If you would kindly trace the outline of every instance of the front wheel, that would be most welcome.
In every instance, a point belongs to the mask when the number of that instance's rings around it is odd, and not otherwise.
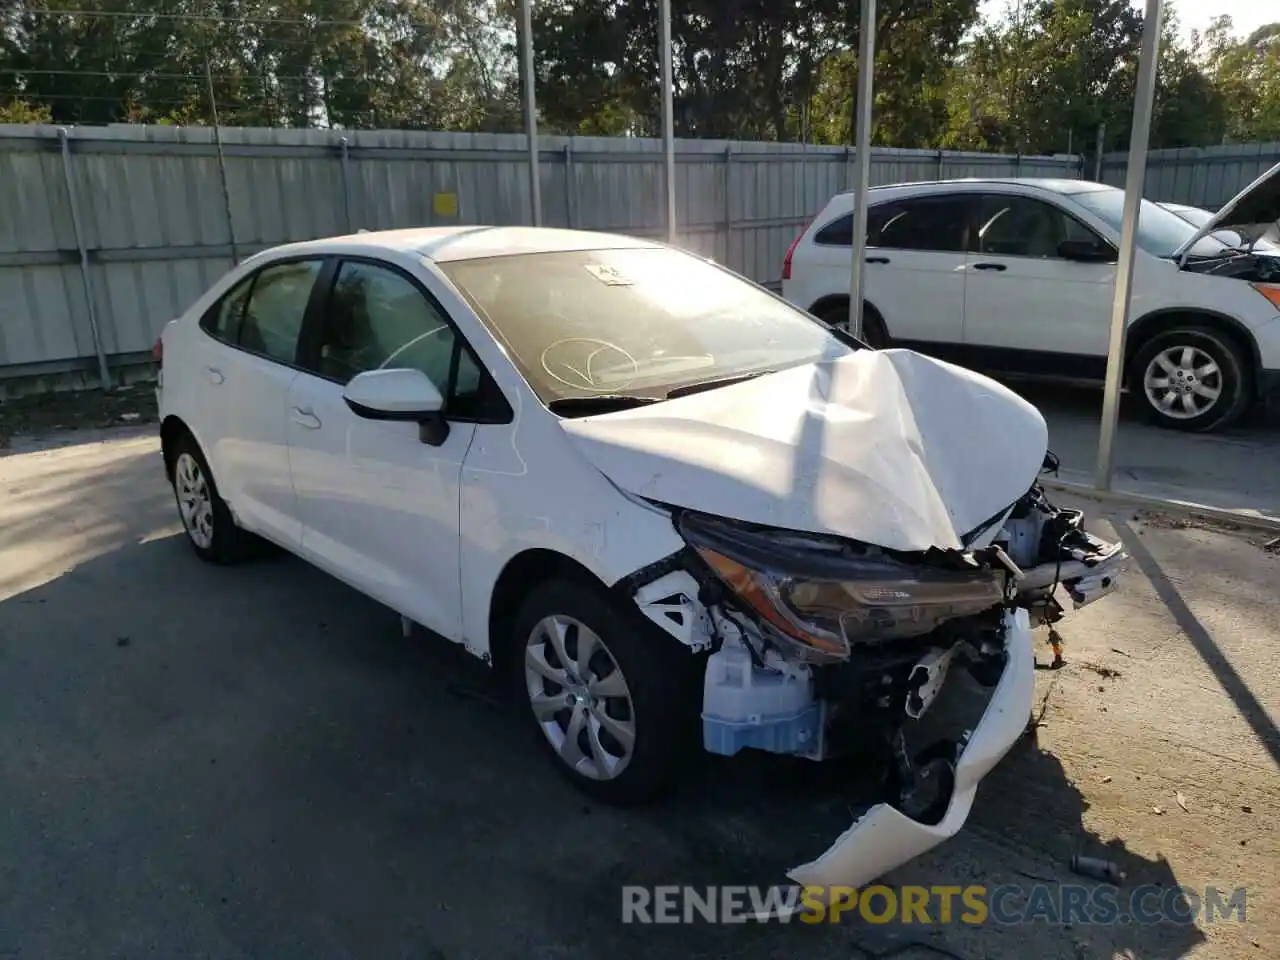
[[[1134,361],[1131,388],[1151,421],[1163,427],[1188,431],[1204,431],[1226,427],[1245,413],[1251,398],[1251,380],[1246,356],[1233,340],[1212,329],[1195,326],[1165,331],[1155,336],[1140,349]]]
[[[514,673],[539,743],[563,775],[582,791],[608,803],[627,805],[643,802],[667,785],[672,773],[696,743],[698,702],[698,661],[693,653],[633,611],[626,610],[601,590],[566,579],[538,586],[524,602],[516,619],[513,646],[520,652]]]

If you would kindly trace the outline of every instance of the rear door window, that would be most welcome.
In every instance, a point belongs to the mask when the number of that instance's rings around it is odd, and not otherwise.
[[[250,276],[239,283],[212,306],[202,317],[200,325],[207,332],[218,339],[231,343],[236,342],[243,313],[255,277]]]
[[[311,292],[322,265],[321,260],[305,260],[274,264],[266,267],[255,275],[235,342],[244,349],[282,363],[295,364],[300,333]]]
[[[963,252],[966,247],[968,228],[968,198],[960,196],[945,197],[922,197],[887,202],[870,208],[868,212],[868,245],[893,249],[938,252]]]

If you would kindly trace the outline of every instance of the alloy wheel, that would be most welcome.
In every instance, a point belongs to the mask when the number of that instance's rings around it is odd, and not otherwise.
[[[213,506],[208,481],[197,460],[191,454],[183,452],[177,459],[174,469],[174,487],[184,527],[188,535],[199,548],[207,550],[213,546]]]
[[[1206,351],[1194,346],[1182,345],[1169,347],[1156,354],[1148,364],[1143,376],[1143,386],[1146,397],[1153,407],[1162,414],[1173,419],[1188,420],[1205,414],[1220,400],[1224,385],[1222,372],[1217,362]]]
[[[620,666],[603,640],[586,625],[567,615],[552,615],[539,620],[527,638],[524,658],[527,693],[534,716],[552,748],[570,769],[591,780],[613,780],[625,770],[633,757],[636,737],[632,695]]]

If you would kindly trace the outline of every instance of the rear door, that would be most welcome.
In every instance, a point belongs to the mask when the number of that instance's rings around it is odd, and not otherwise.
[[[881,203],[869,209],[865,276],[866,299],[882,314],[890,338],[926,348],[931,344],[959,344],[963,338],[964,268],[968,223],[968,200],[963,194],[946,196],[911,197]]]
[[[890,337],[920,345],[932,343],[957,344],[962,342],[965,250],[968,226],[967,199],[961,195],[913,197],[877,202],[868,210],[868,232],[864,274],[864,297],[884,318]],[[847,290],[851,262],[852,212],[835,218],[815,231],[811,247],[806,252],[806,270],[811,261],[826,277],[843,276],[840,292]]]
[[[1082,262],[1063,258],[1058,251],[1063,241],[1085,241],[1107,251],[1109,244],[1092,229],[1055,204],[1032,196],[988,193],[975,198],[972,250],[966,257],[964,340],[974,362],[998,369],[1075,376],[1092,376],[1092,360],[1106,355],[1110,309],[1116,273],[1116,263]]]
[[[323,260],[313,258],[273,262],[253,274],[239,318],[232,318],[224,334],[234,347],[223,350],[219,361],[205,366],[202,373],[222,398],[221,427],[212,441],[215,476],[221,494],[243,525],[293,550],[299,545],[301,532],[289,466],[286,430],[286,402],[289,385],[298,374],[297,357],[304,317]]]

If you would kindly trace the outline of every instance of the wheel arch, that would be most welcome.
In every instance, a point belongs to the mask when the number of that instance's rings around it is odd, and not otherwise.
[[[1255,385],[1258,381],[1258,375],[1261,369],[1261,356],[1254,336],[1244,324],[1229,315],[1203,308],[1168,308],[1150,312],[1139,318],[1130,325],[1126,335],[1125,362],[1125,381],[1134,373],[1133,365],[1135,357],[1148,342],[1158,334],[1181,326],[1196,325],[1213,330],[1226,336],[1244,349],[1247,361],[1246,366]]]
[[[816,317],[821,317],[822,314],[835,307],[842,307],[847,310],[850,298],[846,292],[837,294],[829,294],[821,297],[808,308],[809,313]],[[864,313],[870,313],[878,319],[886,335],[890,335],[882,313],[874,304],[864,298]]]
[[[539,586],[555,579],[566,579],[603,591],[608,589],[598,576],[580,562],[563,553],[543,547],[532,547],[517,553],[508,560],[497,577],[490,595],[488,623],[488,643],[491,665],[500,668],[511,654],[509,639],[516,614],[523,599]]]
[[[171,413],[163,419],[160,430],[161,448],[167,480],[172,484],[176,444],[184,436],[189,436],[198,444],[195,434],[182,418]]]

